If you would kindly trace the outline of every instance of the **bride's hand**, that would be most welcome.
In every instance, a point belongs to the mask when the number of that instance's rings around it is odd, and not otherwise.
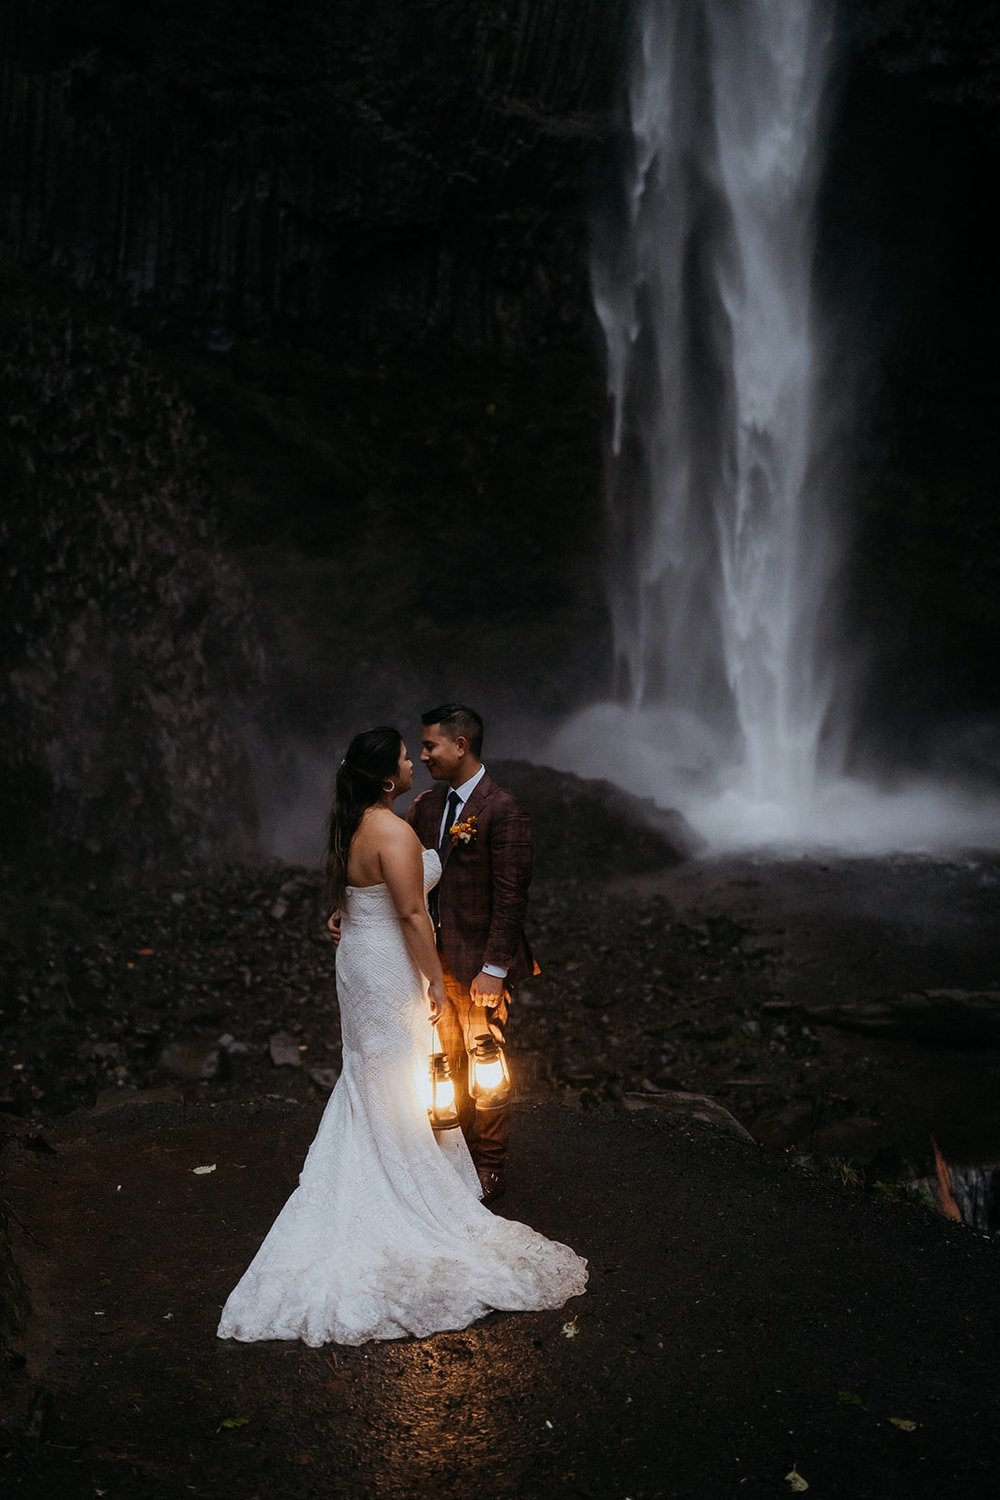
[[[443,979],[438,978],[430,981],[428,988],[429,992],[428,996],[430,1006],[429,1017],[431,1024],[437,1024],[443,1012],[445,997]]]

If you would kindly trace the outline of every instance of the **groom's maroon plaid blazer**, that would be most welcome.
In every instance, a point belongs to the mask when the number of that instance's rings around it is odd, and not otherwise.
[[[476,818],[475,837],[468,843],[446,841],[442,856],[443,869],[438,891],[439,942],[443,965],[466,990],[485,962],[506,967],[511,981],[537,973],[523,930],[533,859],[532,830],[529,815],[512,793],[497,785],[487,773],[482,778],[461,811],[461,822]],[[441,821],[449,788],[443,783],[417,797],[407,816],[425,847],[437,848]]]

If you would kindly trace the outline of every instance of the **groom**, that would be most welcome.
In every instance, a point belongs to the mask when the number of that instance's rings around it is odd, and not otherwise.
[[[490,1031],[502,1041],[512,983],[537,971],[522,931],[534,853],[529,815],[513,795],[493,782],[481,760],[483,721],[467,706],[450,702],[423,713],[421,760],[437,785],[417,798],[407,816],[424,846],[439,850],[443,873],[431,901],[448,1002],[436,1030],[450,1062],[460,1120],[483,1190],[483,1202],[493,1202],[504,1193],[510,1121],[510,1103],[488,1109],[476,1108],[468,1093],[468,1047],[477,1035]]]

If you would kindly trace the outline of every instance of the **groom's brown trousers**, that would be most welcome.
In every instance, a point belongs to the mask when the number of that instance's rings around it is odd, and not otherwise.
[[[475,1167],[503,1173],[507,1159],[511,1112],[510,1102],[491,1108],[478,1108],[468,1092],[468,1049],[471,1041],[470,1014],[472,1005],[470,993],[445,968],[444,975],[446,1002],[437,1030],[441,1047],[448,1057],[455,1088],[456,1107],[462,1129]],[[508,995],[505,991],[502,1005],[490,1012],[492,1030],[502,1042],[503,1024],[506,1020]]]

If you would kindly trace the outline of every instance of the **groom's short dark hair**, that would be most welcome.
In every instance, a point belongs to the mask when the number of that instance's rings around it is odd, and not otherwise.
[[[461,735],[467,739],[471,750],[478,760],[481,755],[484,730],[483,720],[475,710],[465,705],[454,703],[447,703],[422,713],[421,720],[423,726],[440,724],[450,737],[454,739]]]

